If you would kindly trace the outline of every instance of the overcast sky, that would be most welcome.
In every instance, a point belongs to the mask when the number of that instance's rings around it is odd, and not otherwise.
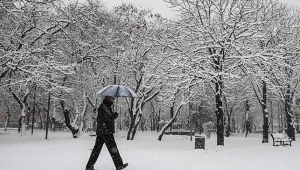
[[[153,13],[159,13],[165,17],[172,17],[173,15],[172,11],[167,7],[167,3],[166,3],[162,0],[102,0],[109,8],[119,5],[123,3],[131,3],[138,7],[142,8],[151,9]]]
[[[107,8],[111,8],[114,6],[121,5],[119,4],[126,3],[132,3],[137,6],[141,8],[147,8],[152,9],[153,13],[159,13],[163,16],[169,18],[170,18],[173,16],[173,12],[167,7],[167,3],[166,3],[162,0],[101,0],[109,7]],[[300,6],[300,0],[278,0],[292,5],[297,5],[299,8]]]

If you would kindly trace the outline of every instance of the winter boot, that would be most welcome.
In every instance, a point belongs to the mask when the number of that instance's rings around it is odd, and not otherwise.
[[[77,138],[79,131],[79,129],[75,129],[72,133],[73,133],[73,138]]]
[[[94,167],[92,165],[91,167],[84,169],[87,170],[94,170]]]
[[[128,165],[128,163],[126,163],[118,167],[117,168],[116,170],[120,170],[125,169]]]

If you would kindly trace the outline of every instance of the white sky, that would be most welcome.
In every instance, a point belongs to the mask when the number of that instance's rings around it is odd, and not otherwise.
[[[279,1],[291,4],[292,5],[298,5],[299,8],[300,6],[300,1],[298,0],[279,0]]]
[[[166,3],[162,0],[102,0],[109,8],[119,5],[123,3],[132,3],[137,6],[143,8],[148,8],[152,9],[153,13],[159,13],[163,16],[169,18],[173,17],[174,13],[172,10],[167,7],[167,3]],[[291,5],[297,5],[300,9],[300,0],[279,0],[279,1],[290,4]]]
[[[299,7],[300,9],[300,0],[279,0],[280,2],[287,3],[290,5],[294,5]]]
[[[162,0],[100,0],[109,8],[107,9],[112,9],[112,7],[120,5],[123,3],[131,3],[138,7],[142,8],[151,9],[153,13],[159,13],[164,17],[170,18],[174,17],[174,13],[176,13],[166,6],[169,4],[167,3]],[[281,2],[288,3],[286,4],[297,6],[300,8],[300,0],[278,0]],[[83,2],[86,0],[80,0],[79,1]],[[67,0],[70,1],[75,1],[73,0]]]
[[[102,0],[109,8],[115,6],[120,5],[123,3],[131,3],[138,7],[144,8],[148,9],[146,8],[152,9],[153,13],[159,13],[163,16],[169,18],[173,16],[173,12],[167,7],[167,3],[162,0]]]

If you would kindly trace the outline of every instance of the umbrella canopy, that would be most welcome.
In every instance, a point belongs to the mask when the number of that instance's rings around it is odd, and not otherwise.
[[[101,89],[96,93],[99,94],[103,96],[112,96],[116,98],[119,97],[129,97],[133,98],[138,97],[136,93],[128,87],[123,86],[119,85],[111,85],[107,86]]]

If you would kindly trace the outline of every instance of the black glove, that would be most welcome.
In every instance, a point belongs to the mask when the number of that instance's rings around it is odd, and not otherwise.
[[[118,113],[116,112],[114,112],[114,117],[115,119],[118,118]]]

